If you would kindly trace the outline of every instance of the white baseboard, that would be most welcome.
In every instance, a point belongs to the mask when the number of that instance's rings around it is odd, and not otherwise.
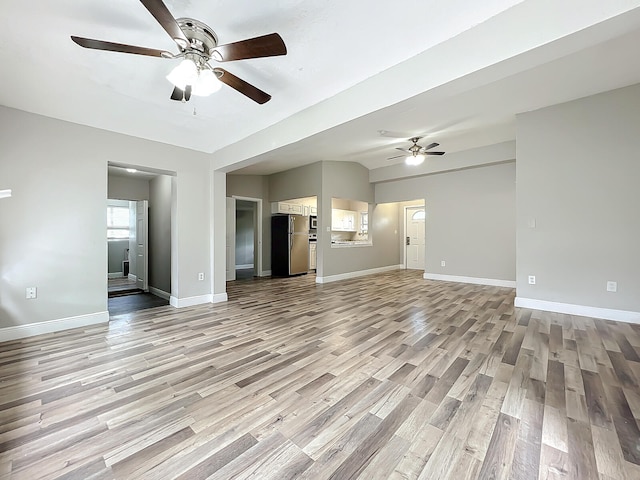
[[[632,323],[636,324],[640,324],[640,312],[636,312],[578,305],[547,301],[519,297],[515,297],[514,306],[525,308],[581,316]]]
[[[270,270],[263,270],[260,276],[263,277],[273,276],[272,275],[272,271]]]
[[[226,291],[225,293],[215,294],[213,296],[212,303],[219,303],[228,301],[228,297]]]
[[[503,287],[512,288],[516,288],[516,282],[512,281],[496,279],[474,277],[458,276],[428,273],[424,272],[423,278],[429,280],[447,281],[450,282],[465,283],[482,285]]]
[[[154,287],[149,286],[149,293],[150,293],[166,300],[170,300],[171,296],[170,293],[167,292]]]
[[[109,315],[108,311],[104,311],[83,315],[70,317],[23,325],[18,325],[4,328],[0,328],[0,342],[4,342],[43,334],[55,332],[109,322]]]
[[[122,278],[124,277],[123,272],[111,272],[113,273],[108,273],[108,278],[112,279],[113,278]]]
[[[183,298],[179,298],[172,296],[170,298],[170,305],[176,308],[181,308],[194,306],[208,303],[212,303],[212,295],[210,294],[203,295]]]
[[[254,264],[243,264],[241,265],[236,265],[235,268],[238,269],[245,269],[254,268]]]
[[[137,280],[137,276],[133,274],[129,273],[128,275],[128,279],[133,281],[136,282]]]
[[[178,298],[171,295],[169,299],[170,305],[176,308],[181,308],[188,307],[210,303],[217,303],[224,302],[228,300],[227,293],[224,293],[211,295],[209,294],[191,297],[183,298]]]
[[[392,265],[388,266],[370,269],[327,276],[322,277],[316,276],[316,283],[320,284],[333,282],[346,279],[350,279],[368,275],[390,271],[400,269],[404,269],[404,265]]]

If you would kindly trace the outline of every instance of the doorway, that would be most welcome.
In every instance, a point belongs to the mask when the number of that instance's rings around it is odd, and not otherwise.
[[[228,217],[227,228],[227,280],[246,280],[262,276],[262,199],[234,196],[227,200],[227,213]]]
[[[425,226],[426,212],[424,206],[410,206],[405,208],[405,256],[405,269],[415,269],[424,270],[425,266]]]
[[[168,304],[171,296],[171,278],[172,222],[175,191],[175,177],[157,172],[142,171],[128,167],[109,164],[108,169],[107,232],[108,260],[108,282],[107,294],[109,315],[113,316]]]

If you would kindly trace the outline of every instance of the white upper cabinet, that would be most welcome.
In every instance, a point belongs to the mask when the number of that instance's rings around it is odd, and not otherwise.
[[[349,210],[335,209],[335,207],[332,211],[332,230],[335,231],[356,232],[358,227],[358,216],[357,212]]]
[[[300,204],[291,203],[285,202],[272,202],[272,213],[292,214],[299,215],[304,215],[304,206]]]

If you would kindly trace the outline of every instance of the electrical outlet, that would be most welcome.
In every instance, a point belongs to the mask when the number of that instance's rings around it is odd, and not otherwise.
[[[442,260],[440,263],[441,267],[445,267],[446,265],[446,261]]]
[[[199,281],[203,281],[204,279],[204,274],[205,273],[202,272],[198,273],[198,279]]]
[[[617,282],[613,281],[607,281],[606,290],[609,292],[617,292]]]
[[[33,299],[37,298],[37,288],[35,287],[27,287],[26,290],[26,299]]]
[[[536,277],[532,275],[528,276],[528,283],[531,285],[535,285],[536,283]]]

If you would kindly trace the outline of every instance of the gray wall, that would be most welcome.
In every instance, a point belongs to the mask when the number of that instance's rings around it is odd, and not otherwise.
[[[515,224],[516,220],[515,199],[515,164],[511,163],[430,176],[426,180],[426,272],[430,273],[511,281],[515,280]],[[441,260],[446,261],[446,267],[441,267]]]
[[[596,307],[633,311],[640,311],[640,165],[639,157],[640,147],[640,85],[630,87],[521,115],[517,118],[517,180],[518,184],[517,203],[518,212],[517,235],[517,297]],[[618,293],[606,292],[606,281],[618,281]],[[527,275],[536,275],[536,285],[528,285]],[[529,226],[534,218],[535,228]]]
[[[129,247],[129,239],[125,239],[121,240],[108,240],[108,274],[117,273],[123,273],[123,266],[122,261],[125,259],[126,251]]]
[[[399,264],[398,245],[398,221],[397,204],[370,206],[370,237],[373,242],[373,246],[345,248],[331,248],[331,236],[325,229],[331,226],[331,218],[332,198],[350,199],[374,204],[374,187],[369,182],[369,170],[357,163],[328,161],[322,163],[322,193],[319,197],[318,254],[318,276],[323,277],[395,265]]]
[[[0,202],[0,225],[12,225],[10,232],[5,228],[0,229],[0,327],[29,324],[84,315],[103,314],[107,309],[107,249],[105,243],[105,208],[107,196],[107,162],[116,158],[122,163],[177,172],[176,214],[177,258],[172,258],[172,272],[177,272],[177,288],[171,292],[179,298],[195,297],[211,293],[211,283],[197,281],[197,272],[210,270],[211,234],[210,196],[211,188],[208,156],[192,151],[35,115],[0,106],[0,175],[4,188],[11,188],[14,196]],[[38,287],[38,299],[25,300],[25,287]]]
[[[108,194],[108,198],[113,199],[142,200],[149,200],[150,190],[149,180],[145,179],[132,178],[109,174],[108,177],[108,185],[107,190]]]
[[[149,286],[171,294],[171,209],[172,187],[172,177],[165,175],[160,175],[149,181]]]
[[[268,178],[269,184],[269,201],[272,202],[321,195],[322,183],[323,161],[311,164],[270,175]]]
[[[426,272],[435,274],[515,281],[515,226],[516,222],[515,201],[515,163],[502,164],[375,184],[376,202],[406,201],[417,198],[425,198],[426,214]],[[439,265],[443,259],[446,263],[445,268]]]

